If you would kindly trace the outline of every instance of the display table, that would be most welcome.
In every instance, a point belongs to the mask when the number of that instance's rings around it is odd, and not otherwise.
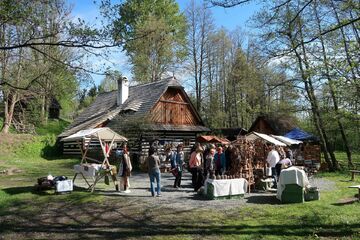
[[[91,192],[93,192],[98,181],[103,178],[106,177],[111,177],[114,183],[114,184],[116,188],[116,180],[117,182],[116,175],[116,167],[111,165],[107,168],[103,169],[101,164],[76,164],[78,165],[74,165],[74,169],[75,173],[73,180],[74,183],[78,174],[80,174],[83,178],[87,184],[89,188],[87,189],[91,189]],[[90,184],[88,180],[87,181],[87,177],[89,177],[92,179],[92,183]]]
[[[293,166],[288,168],[281,171],[277,185],[277,198],[284,203],[299,203],[304,202],[304,190],[309,187],[309,182],[307,177],[305,171]]]
[[[246,179],[242,178],[238,178],[240,179],[224,179],[220,180],[214,179],[208,179],[205,181],[204,188],[204,192],[208,199],[227,199],[234,198],[243,197],[247,190],[248,183]]]

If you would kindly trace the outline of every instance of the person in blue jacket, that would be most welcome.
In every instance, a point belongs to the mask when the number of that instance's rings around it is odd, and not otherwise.
[[[225,155],[221,146],[220,145],[217,149],[217,152],[214,157],[215,167],[215,175],[223,175],[225,173],[226,169],[226,160]]]

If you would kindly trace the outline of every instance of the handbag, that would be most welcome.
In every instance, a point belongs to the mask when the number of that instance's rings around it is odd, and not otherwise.
[[[177,177],[179,173],[179,171],[177,167],[173,168],[169,171],[173,174],[173,176]]]

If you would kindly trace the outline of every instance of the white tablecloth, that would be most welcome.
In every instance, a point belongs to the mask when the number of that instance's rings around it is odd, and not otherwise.
[[[305,171],[300,169],[296,167],[290,167],[282,170],[280,176],[279,175],[279,180],[277,184],[277,197],[280,201],[281,200],[281,196],[284,189],[285,189],[285,185],[290,184],[296,184],[304,188],[308,186],[309,182],[306,174]]]
[[[101,164],[76,164],[78,165],[74,165],[74,169],[75,173],[81,173],[85,176],[91,177],[95,177],[98,170],[99,171],[101,167]]]
[[[205,194],[207,194],[207,186],[210,182],[214,187],[214,197],[234,195],[238,195],[246,193],[248,184],[247,180],[243,178],[238,178],[240,179],[225,179],[221,180],[211,179],[207,179],[205,182]]]

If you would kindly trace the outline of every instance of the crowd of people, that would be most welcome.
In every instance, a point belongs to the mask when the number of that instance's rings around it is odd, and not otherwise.
[[[202,145],[197,142],[190,153],[190,156],[187,167],[189,171],[192,175],[192,186],[194,191],[198,191],[204,184],[204,182],[208,176],[223,175],[230,166],[230,161],[228,152],[221,146],[217,147],[213,144]],[[183,146],[180,144],[175,147],[171,145],[165,146],[165,160],[171,162],[171,171],[175,177],[173,188],[182,188],[181,183],[183,172],[185,168],[185,155],[183,151]]]
[[[188,164],[186,164],[182,143],[176,146],[168,145],[164,147],[164,160],[170,162],[172,174],[175,176],[173,187],[177,189],[182,189],[181,181],[182,182],[183,171],[187,168],[192,176],[192,186],[194,191],[198,191],[203,185],[207,178],[214,178],[214,176],[223,175],[231,168],[230,152],[231,146],[216,146],[213,144],[202,145],[197,142],[191,150]],[[271,175],[275,181],[274,187],[276,187],[276,183],[282,169],[292,165],[294,160],[292,152],[290,148],[285,148],[270,145],[266,161],[268,166],[271,170]],[[161,197],[161,173],[160,169],[162,157],[158,153],[158,148],[155,146],[151,146],[146,161],[148,168],[148,173],[150,180],[150,191],[152,196],[157,197]],[[132,168],[127,146],[124,146],[122,151],[117,152],[117,158],[119,155],[120,163],[118,174],[120,180],[120,189],[126,193],[130,192],[129,188],[130,184],[129,178],[131,174]]]

